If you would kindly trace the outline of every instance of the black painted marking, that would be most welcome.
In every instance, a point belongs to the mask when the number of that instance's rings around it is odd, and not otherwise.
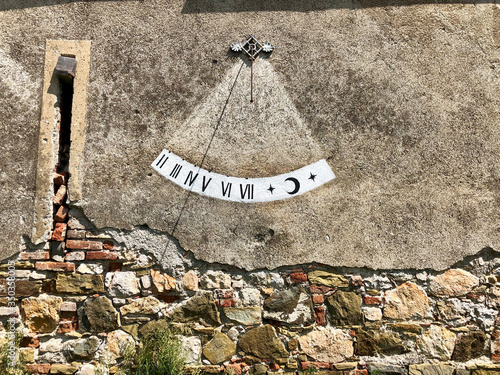
[[[312,180],[314,182],[317,175],[315,175],[310,172],[310,177],[308,179]]]
[[[198,176],[198,172],[193,178],[193,171],[189,171],[188,175],[184,183],[185,185],[188,184],[190,186],[192,186]]]
[[[273,191],[276,189],[270,184],[269,188],[266,190],[270,191],[271,194],[273,194]]]
[[[161,158],[156,165],[157,166],[161,163],[160,167],[159,168],[161,169],[169,158],[170,157],[167,157],[165,158],[166,155],[164,153]],[[163,163],[162,161],[163,159]]]
[[[294,191],[293,189],[290,193],[289,191],[288,194],[292,195],[297,193],[300,189],[300,181],[299,183],[298,179],[291,177],[288,178],[284,180],[286,181],[290,181],[294,183],[295,184]]]
[[[230,198],[231,191],[232,185],[233,184],[229,182],[225,187],[224,185],[224,181],[221,181],[222,189],[222,193],[225,197],[227,192],[227,197]]]
[[[242,199],[245,199],[245,196],[249,196],[246,199],[253,199],[254,191],[254,184],[246,184],[244,191],[243,188],[243,184],[240,184],[240,194]]]
[[[206,183],[206,176],[203,176],[202,187],[202,192],[205,192],[206,189],[210,183],[212,179],[211,177]]]
[[[182,165],[178,164],[176,164],[170,174],[171,177],[176,178],[177,178],[182,168]]]

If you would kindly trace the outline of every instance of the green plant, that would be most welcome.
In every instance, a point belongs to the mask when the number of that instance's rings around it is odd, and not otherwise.
[[[314,365],[310,365],[306,370],[300,371],[298,372],[301,374],[305,375],[312,374],[318,372],[318,370]]]
[[[154,330],[144,336],[135,355],[135,368],[130,370],[130,373],[134,375],[184,375],[184,365],[185,359],[182,350],[182,343],[180,338],[174,334],[171,328],[166,326],[159,326]]]
[[[382,374],[381,370],[377,368],[378,369],[376,369],[372,371],[370,371],[370,375],[382,375]]]
[[[24,361],[22,356],[19,351],[20,342],[22,338],[22,334],[20,331],[16,331],[16,334],[14,340],[16,351],[16,360],[14,366],[12,366],[9,350],[10,348],[10,342],[6,336],[6,340],[0,347],[0,369],[4,375],[29,375],[26,369],[26,365]]]

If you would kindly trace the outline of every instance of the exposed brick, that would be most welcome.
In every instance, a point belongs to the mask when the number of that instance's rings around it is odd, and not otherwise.
[[[66,243],[66,248],[70,249],[81,250],[102,250],[102,242],[97,241],[75,240],[67,240]]]
[[[57,331],[57,333],[61,334],[62,333],[68,333],[72,331],[75,331],[77,328],[76,322],[66,321],[64,322],[60,322]]]
[[[279,364],[275,363],[271,363],[269,367],[271,371],[278,371],[280,368]]]
[[[496,363],[500,362],[500,354],[493,353],[492,355],[491,353],[491,360]]]
[[[220,298],[233,298],[234,296],[234,291],[232,290],[228,290],[218,289],[217,291],[216,289],[217,297]]]
[[[235,299],[231,298],[226,298],[228,299],[220,299],[219,302],[219,306],[224,307],[232,307],[236,306],[237,302]]]
[[[314,304],[323,304],[324,302],[324,295],[320,294],[318,295],[313,295],[312,298]]]
[[[65,185],[60,185],[53,199],[53,203],[56,205],[63,205],[65,202],[66,198],[67,188]]]
[[[367,295],[363,297],[363,303],[367,305],[379,305],[382,303],[382,299],[380,297],[374,296],[369,296]]]
[[[59,222],[65,222],[67,218],[68,214],[68,207],[64,206],[60,206],[56,213],[54,217],[54,221]]]
[[[91,252],[86,253],[86,259],[89,260],[114,260],[118,259],[118,255],[116,252],[100,251],[95,251]]]
[[[307,282],[307,275],[305,272],[299,271],[301,272],[294,272],[290,274],[290,281],[293,283],[302,283]]]
[[[67,238],[70,239],[85,239],[86,235],[84,230],[77,230],[69,229],[67,233]]]
[[[311,293],[314,294],[324,294],[336,290],[333,288],[331,288],[324,286],[311,285],[309,288]]]
[[[115,246],[113,242],[114,241],[106,240],[103,244],[103,248],[106,250],[113,250]]]
[[[67,185],[68,175],[68,174],[69,173],[65,172],[54,173],[54,179],[53,177],[54,184],[55,186],[66,185]]]
[[[306,370],[311,367],[313,367],[316,369],[330,369],[330,364],[326,362],[313,362],[303,361],[305,362],[301,362],[301,364],[302,370]]]
[[[77,306],[76,302],[63,302],[60,307],[60,311],[63,312],[76,312],[77,310]]]
[[[23,260],[46,260],[50,259],[50,253],[47,251],[37,251],[33,252],[21,252],[19,257]]]
[[[26,367],[27,371],[33,374],[49,374],[50,369],[51,365],[49,364],[27,364]]]
[[[71,252],[66,255],[65,257],[65,261],[81,261],[85,260],[85,252],[75,251],[76,252]]]
[[[66,236],[66,232],[67,224],[63,223],[56,223],[53,232],[51,240],[60,242],[64,241]]]
[[[319,307],[314,308],[316,318],[316,322],[318,326],[325,326],[326,324],[325,310],[323,306]]]
[[[74,272],[75,270],[75,266],[73,263],[55,262],[36,262],[34,267],[38,270],[45,271],[55,271],[70,272]]]

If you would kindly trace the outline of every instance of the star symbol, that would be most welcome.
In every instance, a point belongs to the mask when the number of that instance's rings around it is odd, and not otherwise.
[[[272,195],[274,193],[272,192],[276,189],[273,187],[272,187],[271,183],[269,187],[267,190],[271,192]]]
[[[311,179],[309,180],[315,181],[315,179],[317,175],[315,175],[311,173],[310,172],[310,177],[307,179]]]

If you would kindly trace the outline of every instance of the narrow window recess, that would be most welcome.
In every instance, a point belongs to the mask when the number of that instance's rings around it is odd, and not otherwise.
[[[82,158],[85,138],[88,81],[90,66],[90,41],[47,40],[46,47],[44,77],[39,138],[35,204],[35,222],[32,241],[36,244],[49,241],[53,260],[63,261],[69,206],[78,203],[81,197],[79,162]]]

